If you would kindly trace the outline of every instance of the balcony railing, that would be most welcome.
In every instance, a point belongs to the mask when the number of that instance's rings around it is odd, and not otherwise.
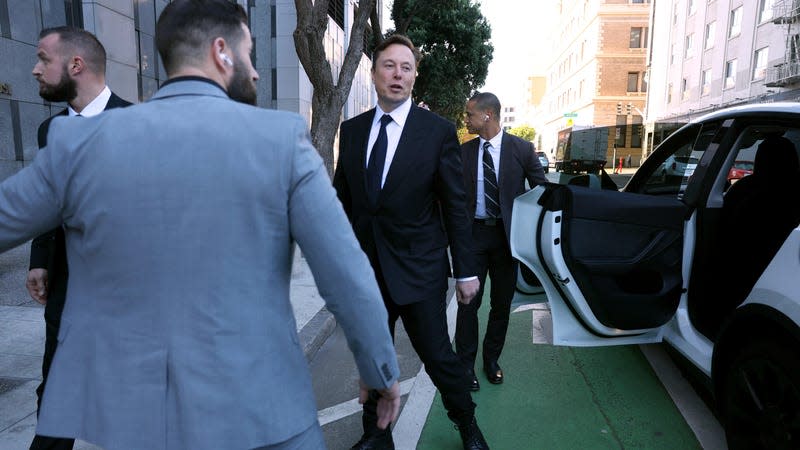
[[[773,6],[773,22],[777,24],[788,23],[792,23],[800,19],[800,0],[777,0]]]
[[[765,84],[768,87],[783,87],[800,82],[800,63],[796,62],[787,62],[785,63],[781,63],[767,69]]]

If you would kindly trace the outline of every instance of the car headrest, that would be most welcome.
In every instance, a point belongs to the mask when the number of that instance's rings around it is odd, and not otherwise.
[[[753,174],[762,177],[770,177],[768,178],[791,176],[797,175],[800,170],[800,164],[795,146],[791,141],[783,137],[777,136],[770,136],[763,140],[759,145],[754,161]]]

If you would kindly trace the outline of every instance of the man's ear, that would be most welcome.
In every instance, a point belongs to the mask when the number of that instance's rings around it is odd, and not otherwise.
[[[74,76],[80,73],[86,69],[86,64],[81,56],[73,56],[69,61],[67,67],[70,74]]]

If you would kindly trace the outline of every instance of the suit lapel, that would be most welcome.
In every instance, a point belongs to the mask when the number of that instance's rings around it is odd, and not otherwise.
[[[415,151],[418,147],[417,142],[426,136],[426,127],[424,122],[420,121],[418,115],[418,107],[412,105],[407,118],[392,161],[387,174],[385,182],[378,199],[379,203],[395,189],[401,184],[408,169],[415,162]]]
[[[501,200],[501,205],[505,204],[504,199],[506,193],[513,192],[513,186],[506,186],[506,180],[510,180],[515,177],[509,175],[513,169],[515,144],[508,134],[509,133],[503,132],[502,142],[501,140],[500,169],[498,183]]]
[[[478,157],[480,142],[480,138],[475,138],[467,143],[466,148],[465,146],[466,151],[464,155],[464,161],[462,161],[466,168],[469,176],[469,183],[471,186],[475,186],[477,182],[477,175],[478,165],[477,161]]]

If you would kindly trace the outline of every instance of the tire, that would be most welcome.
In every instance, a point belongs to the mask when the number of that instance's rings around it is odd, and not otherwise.
[[[774,340],[760,339],[744,346],[723,374],[717,399],[725,428],[728,445],[731,450],[746,449],[800,449],[800,356],[797,352],[797,346],[790,340]]]

